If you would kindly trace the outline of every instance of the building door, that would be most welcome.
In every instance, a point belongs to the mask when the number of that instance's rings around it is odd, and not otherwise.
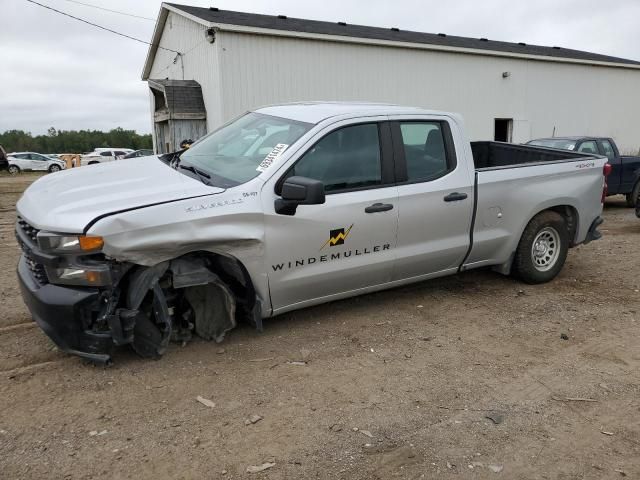
[[[157,154],[169,153],[168,147],[165,140],[165,125],[169,126],[167,120],[162,122],[156,122],[154,126],[155,128],[155,144],[154,149]]]
[[[512,142],[513,136],[513,119],[496,118],[494,125],[494,140],[501,142]]]

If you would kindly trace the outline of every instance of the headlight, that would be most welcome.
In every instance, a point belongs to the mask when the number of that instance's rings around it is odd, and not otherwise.
[[[104,243],[103,238],[99,236],[71,235],[58,235],[45,232],[40,232],[37,237],[40,248],[45,251],[65,253],[85,253],[97,252],[103,247]]]
[[[48,276],[51,282],[56,284],[79,285],[102,286],[110,285],[112,282],[111,271],[106,267],[72,266],[61,268],[46,268]]]

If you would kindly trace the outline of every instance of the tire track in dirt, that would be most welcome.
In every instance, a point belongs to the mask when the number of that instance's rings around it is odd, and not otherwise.
[[[3,331],[0,331],[0,368],[7,371],[42,363],[60,358],[63,353],[59,351],[48,337],[38,328],[34,328],[35,324],[28,327],[23,323],[16,326],[3,327]]]
[[[60,359],[37,363],[30,364],[8,370],[0,370],[0,376],[5,377],[12,379],[19,376],[23,374],[32,373],[36,371],[41,371],[48,370],[54,368],[63,363],[68,363],[72,358],[62,358]]]
[[[4,333],[11,332],[18,330],[32,328],[36,327],[38,325],[34,322],[25,322],[2,327],[0,327],[0,336]]]

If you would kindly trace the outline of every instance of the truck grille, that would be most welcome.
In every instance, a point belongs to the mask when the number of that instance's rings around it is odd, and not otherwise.
[[[32,240],[34,244],[37,244],[37,235],[40,230],[30,225],[30,224],[20,217],[18,217],[17,222],[17,227],[21,229],[23,233],[24,233]]]
[[[44,265],[41,264],[35,261],[30,254],[30,250],[29,246],[24,244],[18,236],[18,242],[24,254],[27,265],[36,281],[41,285],[45,285],[49,283],[49,280]],[[37,235],[40,230],[32,226],[19,216],[17,219],[16,228],[20,230],[32,241],[34,246],[37,245]]]
[[[49,283],[49,280],[44,266],[38,263],[29,256],[28,253],[24,252],[26,262],[29,268],[32,273],[35,280],[41,285],[45,285]]]

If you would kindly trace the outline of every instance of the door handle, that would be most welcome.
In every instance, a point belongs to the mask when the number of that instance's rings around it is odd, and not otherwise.
[[[460,201],[465,199],[469,196],[465,193],[454,192],[444,197],[444,201],[447,202]]]
[[[375,204],[369,206],[365,208],[365,212],[368,213],[374,213],[388,211],[394,208],[392,204],[375,203]]]

